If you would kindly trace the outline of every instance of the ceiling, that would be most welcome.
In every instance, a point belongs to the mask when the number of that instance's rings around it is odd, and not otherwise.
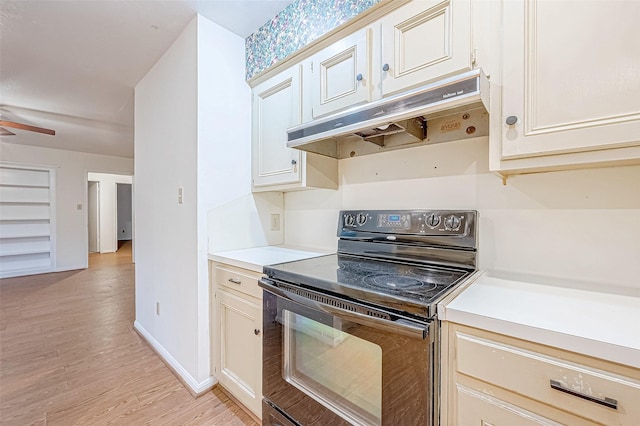
[[[244,38],[253,32],[289,4],[292,0],[106,0],[0,0],[0,119],[56,130],[55,136],[14,129],[15,136],[0,136],[0,141],[12,143],[127,157],[133,157],[133,109],[134,87],[169,47],[195,15],[199,13]]]

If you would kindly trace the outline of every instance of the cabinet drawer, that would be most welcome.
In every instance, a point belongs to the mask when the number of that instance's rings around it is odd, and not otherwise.
[[[233,269],[219,266],[216,266],[214,270],[217,284],[246,294],[257,298],[262,299],[262,290],[258,284],[258,278],[238,271]]]
[[[526,410],[502,400],[486,394],[461,385],[457,385],[456,390],[456,395],[458,403],[457,410],[457,424],[461,426],[474,425],[499,426],[513,425],[524,426],[561,426],[561,423],[556,422],[545,417]],[[579,424],[579,419],[575,419],[573,424]]]
[[[457,351],[455,358],[457,372],[483,381],[559,409],[603,424],[632,425],[640,425],[640,381],[591,367],[574,363],[529,350],[460,332],[455,333]],[[601,405],[598,401],[608,403],[618,408]]]

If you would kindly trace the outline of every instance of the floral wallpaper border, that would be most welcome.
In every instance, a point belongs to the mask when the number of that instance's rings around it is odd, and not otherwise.
[[[246,76],[247,80],[280,61],[335,28],[381,1],[382,0],[296,0],[284,9],[245,40],[246,62]]]

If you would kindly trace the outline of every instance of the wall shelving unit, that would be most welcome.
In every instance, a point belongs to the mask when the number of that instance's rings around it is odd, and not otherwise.
[[[0,165],[0,278],[27,275],[54,271],[55,261],[55,170],[41,167],[5,164]]]

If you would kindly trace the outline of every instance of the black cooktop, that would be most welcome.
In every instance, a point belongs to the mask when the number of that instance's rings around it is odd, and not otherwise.
[[[425,318],[435,315],[435,304],[471,272],[465,270],[435,266],[408,264],[341,254],[333,254],[325,256],[272,265],[264,267],[264,271],[270,278],[317,290],[340,295],[361,302],[416,315]]]

